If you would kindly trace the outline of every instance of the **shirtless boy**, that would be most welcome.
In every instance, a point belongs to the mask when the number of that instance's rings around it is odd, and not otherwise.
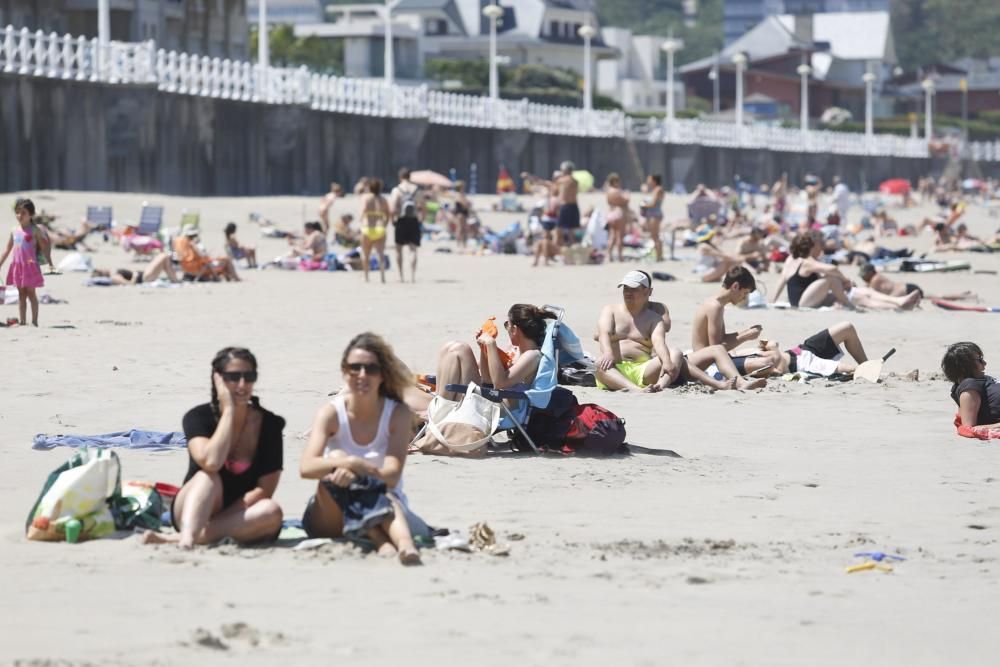
[[[737,266],[729,269],[723,279],[721,289],[712,297],[703,302],[698,308],[695,315],[692,330],[692,349],[697,351],[711,345],[722,345],[729,352],[742,344],[759,338],[762,328],[759,324],[738,332],[727,332],[724,317],[725,306],[743,303],[756,288],[755,278],[748,269],[742,266]],[[778,350],[768,348],[765,341],[761,341],[760,349],[748,355],[731,356],[738,372],[742,375],[759,371],[769,366],[776,367],[780,364],[781,354]]]
[[[697,380],[716,389],[753,388],[763,386],[764,380],[749,382],[740,377],[727,353],[721,346],[710,346],[694,353],[686,360],[678,349],[671,349],[666,343],[666,335],[670,328],[669,312],[663,304],[650,301],[651,279],[648,273],[633,270],[628,272],[619,284],[623,294],[623,303],[606,305],[601,311],[596,338],[600,344],[601,353],[596,362],[597,387],[613,390],[658,392],[680,378]],[[715,362],[728,380],[718,380],[706,374],[703,369]]]
[[[901,283],[894,281],[883,273],[879,273],[873,265],[866,263],[860,266],[859,275],[869,288],[883,294],[891,296],[905,296],[913,292],[918,292],[921,298],[935,298],[947,300],[975,299],[976,295],[970,291],[936,296],[926,294],[919,286],[913,283]]]

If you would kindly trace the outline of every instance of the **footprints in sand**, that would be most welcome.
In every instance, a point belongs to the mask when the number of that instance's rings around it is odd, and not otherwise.
[[[181,642],[181,645],[216,651],[227,651],[237,649],[257,649],[284,645],[288,643],[288,639],[280,632],[260,631],[242,621],[221,625],[218,635],[204,628],[199,627],[194,630],[189,641]]]
[[[660,540],[649,542],[633,540],[622,540],[610,543],[594,543],[593,548],[605,555],[630,558],[641,560],[677,557],[698,557],[716,555],[747,548],[754,545],[739,545],[733,540],[715,540],[711,539],[697,540],[686,538],[678,543],[670,543]]]

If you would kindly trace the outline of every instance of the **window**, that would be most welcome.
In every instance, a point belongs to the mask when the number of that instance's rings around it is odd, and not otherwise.
[[[577,36],[579,33],[579,31],[582,26],[582,24],[575,24],[572,29],[572,31],[569,37],[573,38]]]
[[[425,34],[430,35],[444,35],[448,34],[448,28],[447,21],[443,19],[429,19],[426,21]]]
[[[552,37],[560,37],[560,24],[556,21],[551,21],[549,27],[549,35]]]

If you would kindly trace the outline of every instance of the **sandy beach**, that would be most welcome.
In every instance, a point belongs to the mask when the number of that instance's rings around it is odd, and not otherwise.
[[[404,474],[411,504],[431,525],[462,529],[485,520],[511,549],[508,557],[425,550],[423,568],[409,568],[338,545],[313,551],[225,546],[182,552],[170,546],[143,547],[132,537],[71,545],[28,542],[24,521],[47,475],[71,455],[71,449],[31,450],[35,433],[100,433],[137,428],[180,431],[182,414],[209,398],[209,362],[219,347],[247,345],[261,362],[257,392],[263,405],[286,418],[284,472],[276,497],[288,518],[299,517],[315,485],[297,476],[304,432],[327,393],[341,386],[340,355],[350,336],[367,329],[382,333],[414,372],[433,372],[438,347],[451,338],[470,342],[480,322],[518,302],[559,305],[588,348],[601,305],[619,301],[620,264],[531,269],[529,257],[434,253],[444,242],[422,248],[417,283],[399,284],[394,263],[386,285],[364,283],[359,272],[241,271],[243,283],[121,288],[85,287],[85,273],[46,276],[45,293],[68,303],[40,306],[41,328],[0,328],[3,344],[0,443],[5,462],[0,511],[0,663],[30,665],[336,664],[635,665],[994,665],[1000,652],[1000,446],[955,436],[953,404],[938,366],[947,343],[978,341],[994,375],[1000,368],[1000,314],[948,312],[927,303],[912,313],[727,309],[730,329],[762,323],[765,337],[788,346],[837,321],[854,320],[871,357],[896,347],[880,384],[772,381],[763,391],[709,393],[693,387],[652,395],[628,395],[573,388],[581,402],[598,402],[626,419],[630,443],[677,452],[678,457],[639,455],[610,459],[496,456],[480,461],[412,455]],[[292,231],[315,216],[317,200],[294,197],[205,199],[108,193],[31,192],[36,205],[74,227],[88,204],[112,204],[118,220],[137,219],[143,199],[165,205],[165,225],[177,228],[183,208],[200,210],[204,244],[221,255],[224,224],[232,219],[263,261],[285,252],[285,241],[261,238],[247,217],[254,211]],[[693,249],[679,248],[679,261],[626,266],[671,272],[683,280],[654,283],[653,298],[668,303],[673,320],[670,342],[687,349],[694,309],[716,286],[692,283]],[[927,292],[973,290],[988,306],[1000,306],[1000,254],[947,253],[983,271],[894,276],[918,282]],[[120,450],[124,478],[180,483],[188,463],[185,450],[158,453]],[[844,573],[858,551],[896,552],[907,558],[891,572]],[[123,250],[92,236],[94,266],[134,268]],[[966,215],[972,233],[992,236],[1000,222],[977,203]],[[488,212],[494,196],[474,198],[486,224],[498,230],[527,215]],[[932,236],[888,240],[887,244],[929,252]],[[916,223],[934,208],[889,209],[899,221]],[[685,199],[669,197],[666,219],[681,217]],[[338,200],[333,213],[356,212],[357,199]],[[0,308],[1,318],[16,317],[16,305]],[[902,377],[917,368],[919,382]]]

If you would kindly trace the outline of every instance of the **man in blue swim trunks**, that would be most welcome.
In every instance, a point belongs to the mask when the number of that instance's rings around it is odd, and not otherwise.
[[[572,174],[575,169],[574,163],[570,161],[564,161],[560,166],[560,175],[555,181],[560,204],[558,223],[559,232],[562,238],[563,245],[573,245],[576,241],[576,232],[581,226],[579,209],[577,199],[579,186]]]

